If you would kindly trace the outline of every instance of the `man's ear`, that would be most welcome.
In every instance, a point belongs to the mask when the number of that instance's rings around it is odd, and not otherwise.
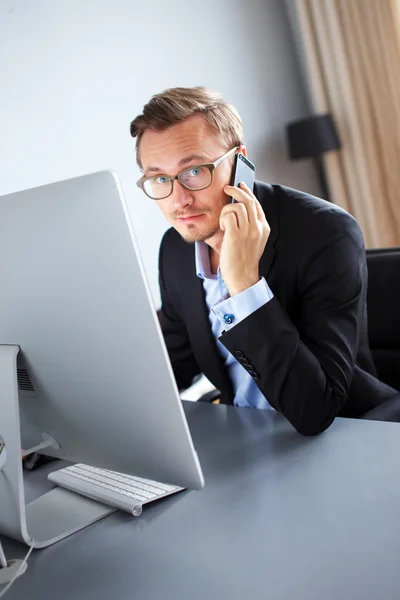
[[[243,156],[247,157],[247,153],[246,146],[243,144],[241,144],[238,149],[238,153],[239,151]]]

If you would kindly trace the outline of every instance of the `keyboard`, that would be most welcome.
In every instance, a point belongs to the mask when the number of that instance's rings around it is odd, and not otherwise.
[[[143,505],[180,491],[185,488],[165,484],[129,475],[102,469],[82,464],[76,464],[48,474],[48,479],[60,486],[87,497],[137,516],[141,514]]]

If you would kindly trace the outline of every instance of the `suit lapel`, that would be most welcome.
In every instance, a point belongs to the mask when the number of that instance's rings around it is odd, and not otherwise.
[[[209,311],[205,299],[202,281],[196,274],[195,263],[194,244],[188,254],[189,259],[186,265],[185,290],[185,294],[188,300],[186,307],[187,311],[185,321],[193,350],[200,368],[204,373],[221,392],[225,403],[232,403],[233,397],[233,392],[231,384],[226,372],[222,359],[217,349],[216,341],[213,336],[209,319]]]
[[[269,237],[263,254],[260,260],[259,267],[260,275],[265,277],[266,279],[273,264],[276,252],[275,245],[279,236],[279,227],[277,211],[276,194],[272,186],[257,181],[254,188],[254,192],[261,204],[271,229]]]

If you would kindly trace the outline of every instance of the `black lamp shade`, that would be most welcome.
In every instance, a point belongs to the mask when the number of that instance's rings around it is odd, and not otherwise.
[[[287,134],[290,158],[293,160],[298,159],[316,157],[326,152],[340,149],[340,142],[331,115],[327,114],[309,117],[287,124]]]

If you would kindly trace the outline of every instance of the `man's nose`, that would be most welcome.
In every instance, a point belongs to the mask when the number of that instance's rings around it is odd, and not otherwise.
[[[173,191],[171,195],[171,200],[175,210],[183,207],[192,205],[194,201],[193,192],[184,188],[177,178],[173,183]]]

